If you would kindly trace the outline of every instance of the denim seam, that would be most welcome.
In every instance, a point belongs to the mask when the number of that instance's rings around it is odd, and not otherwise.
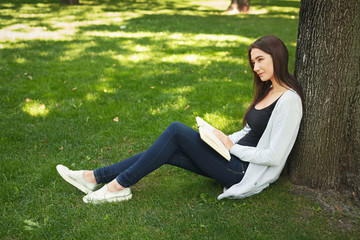
[[[226,169],[228,170],[228,172],[238,175],[242,175],[246,172],[245,171],[241,171],[241,172],[233,170],[230,168]]]

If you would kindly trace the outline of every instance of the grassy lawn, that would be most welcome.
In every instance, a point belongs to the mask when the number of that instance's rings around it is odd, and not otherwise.
[[[215,200],[222,190],[217,182],[174,167],[164,166],[143,179],[132,188],[133,200],[126,202],[98,205],[88,205],[82,202],[83,194],[63,181],[54,169],[57,164],[63,164],[75,169],[94,169],[116,162],[145,150],[172,121],[179,121],[195,128],[195,117],[200,116],[228,134],[240,129],[243,115],[252,97],[252,75],[247,62],[247,46],[261,35],[274,34],[283,39],[289,49],[292,72],[294,63],[299,5],[299,0],[251,0],[253,13],[236,16],[220,15],[231,1],[219,0],[178,1],[172,0],[80,0],[80,6],[61,6],[58,0],[2,0],[0,4],[0,198],[1,213],[0,239],[276,239],[358,239],[359,218],[353,228],[343,228],[341,212],[331,213],[324,211],[320,205],[304,197],[290,193],[291,183],[283,178],[261,193],[243,200]]]

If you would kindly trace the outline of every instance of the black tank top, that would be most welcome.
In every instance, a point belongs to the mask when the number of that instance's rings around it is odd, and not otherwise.
[[[278,99],[277,100],[267,107],[260,110],[255,109],[255,103],[253,106],[249,111],[246,117],[247,124],[248,124],[251,129],[244,137],[240,139],[237,143],[238,144],[245,146],[249,146],[256,147],[267,125],[273,110],[275,106]]]

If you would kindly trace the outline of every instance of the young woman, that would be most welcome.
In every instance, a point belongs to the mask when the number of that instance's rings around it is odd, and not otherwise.
[[[228,136],[218,130],[213,130],[231,153],[231,161],[227,161],[223,157],[201,140],[198,132],[189,127],[178,122],[172,123],[146,151],[109,166],[91,171],[72,171],[61,165],[57,165],[57,171],[66,181],[87,194],[83,199],[86,203],[97,203],[129,200],[132,196],[130,187],[138,182],[143,177],[165,164],[177,166],[207,177],[214,179],[224,187],[224,192],[217,198],[243,198],[258,193],[278,179],[297,136],[302,116],[302,91],[298,82],[288,71],[288,51],[282,40],[272,35],[261,37],[249,47],[248,54],[249,63],[253,71],[255,96],[244,117],[243,124],[245,128]],[[100,184],[106,184],[101,189],[96,190]]]

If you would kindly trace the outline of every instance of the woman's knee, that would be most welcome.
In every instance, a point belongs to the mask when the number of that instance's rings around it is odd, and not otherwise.
[[[170,124],[166,130],[168,132],[172,135],[177,135],[179,133],[181,134],[185,132],[187,127],[188,128],[189,128],[188,126],[180,122],[176,121]]]
[[[182,122],[174,121],[176,122],[172,122],[168,127],[169,129],[176,130],[182,128],[183,128],[184,124],[180,123]]]

